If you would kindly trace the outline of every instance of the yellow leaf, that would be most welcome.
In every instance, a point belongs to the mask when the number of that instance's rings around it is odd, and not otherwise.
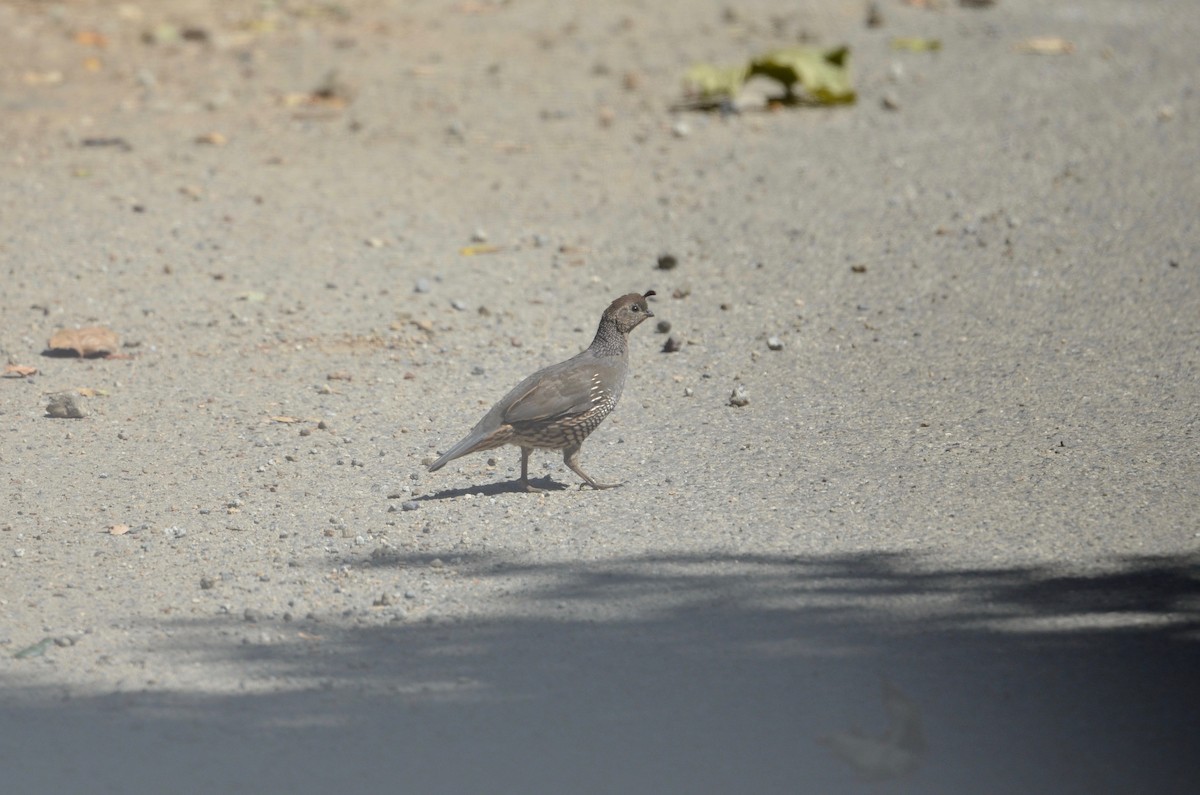
[[[501,251],[503,247],[492,244],[476,244],[467,246],[462,248],[459,253],[464,256],[471,256],[494,253]]]
[[[916,37],[894,37],[891,41],[891,47],[895,50],[901,50],[913,52],[932,52],[941,50],[942,44],[939,39]]]
[[[1018,52],[1041,55],[1057,55],[1070,54],[1075,51],[1075,45],[1069,41],[1057,36],[1040,36],[1027,39],[1014,46]]]

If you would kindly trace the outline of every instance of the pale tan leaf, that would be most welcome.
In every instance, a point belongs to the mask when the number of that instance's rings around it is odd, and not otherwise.
[[[63,329],[56,332],[49,340],[49,348],[53,351],[73,351],[81,357],[91,357],[114,353],[119,348],[119,340],[116,334],[110,329],[100,326],[77,329]]]

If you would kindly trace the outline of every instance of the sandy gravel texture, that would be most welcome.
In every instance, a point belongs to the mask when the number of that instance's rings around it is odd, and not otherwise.
[[[39,372],[0,382],[0,792],[1192,793],[1199,773],[1200,555],[1200,167],[1200,19],[1191,0],[999,0],[988,8],[878,0],[883,26],[867,27],[865,2],[832,0],[550,2],[97,2],[0,2],[0,357]],[[632,372],[621,404],[583,447],[583,468],[622,489],[583,491],[555,453],[538,453],[532,466],[548,495],[516,493],[517,449],[472,455],[429,475],[424,469],[522,376],[585,348],[603,309],[616,295],[650,289],[681,350],[648,322],[631,335]],[[683,72],[696,61],[732,62],[800,41],[851,46],[857,105],[716,115],[674,111]],[[42,355],[55,330],[98,324],[120,335],[118,355],[94,360]],[[82,420],[46,417],[49,396],[81,389]],[[1031,55],[1019,46],[1034,36],[1061,36],[1070,53]],[[895,36],[938,38],[938,52],[894,50]],[[739,384],[749,404],[728,405]]]

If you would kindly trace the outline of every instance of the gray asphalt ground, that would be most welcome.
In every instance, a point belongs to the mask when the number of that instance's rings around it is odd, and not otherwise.
[[[516,793],[1195,793],[1200,775],[1200,448],[1196,434],[1200,391],[1200,16],[1191,0],[1001,0],[988,8],[878,1],[884,24],[868,28],[864,2],[377,2],[248,4],[190,2],[0,2],[0,356],[38,374],[0,379],[0,791],[7,793],[511,792]],[[632,374],[620,406],[583,447],[583,468],[622,489],[585,491],[552,452],[534,457],[543,496],[515,492],[516,448],[467,457],[432,475],[424,469],[520,377],[585,348],[604,307],[619,294],[650,289],[681,350],[647,322],[631,336]],[[850,45],[858,104],[758,110],[754,84],[739,115],[671,111],[690,64],[735,62],[796,41]],[[115,358],[43,356],[56,329],[110,326],[123,342]],[[81,388],[85,419],[45,417],[48,395]],[[938,38],[937,52],[894,50],[897,36]],[[1061,36],[1069,52],[1031,55],[1021,43]],[[728,405],[739,384],[749,404]]]

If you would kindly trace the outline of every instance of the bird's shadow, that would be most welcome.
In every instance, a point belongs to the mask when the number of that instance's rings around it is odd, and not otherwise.
[[[528,493],[520,486],[519,480],[512,480],[452,489],[448,489],[412,498],[415,502],[453,499],[468,495],[485,496],[492,496],[509,493],[522,494]],[[548,476],[540,479],[530,478],[529,483],[537,488],[549,491],[559,491],[568,490],[570,486],[553,480]]]

